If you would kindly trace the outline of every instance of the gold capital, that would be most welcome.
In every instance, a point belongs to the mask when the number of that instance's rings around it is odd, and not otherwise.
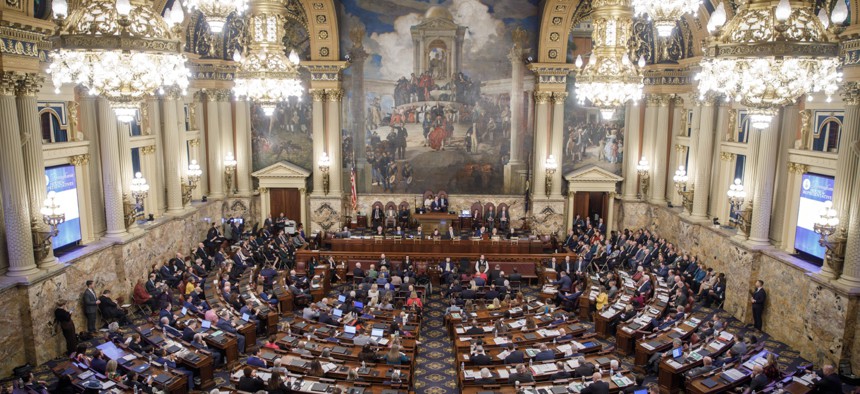
[[[344,90],[342,89],[326,89],[325,91],[328,101],[335,102],[340,102],[342,99],[344,95]]]
[[[16,88],[16,92],[18,96],[36,96],[40,89],[45,78],[41,75],[37,74],[28,73],[22,75],[22,77],[18,80],[18,84]]]
[[[552,100],[553,104],[563,104],[569,94],[566,92],[553,92],[552,95]]]
[[[324,89],[310,89],[309,93],[310,93],[314,102],[321,102],[325,100],[326,92]]]
[[[735,156],[735,154],[730,152],[721,152],[720,155],[720,159],[723,161],[728,161],[732,160]]]
[[[552,93],[551,92],[539,91],[535,91],[533,95],[534,95],[535,104],[544,104],[548,103],[552,95]]]

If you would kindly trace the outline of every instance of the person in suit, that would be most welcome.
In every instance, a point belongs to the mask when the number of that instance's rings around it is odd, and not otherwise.
[[[486,228],[482,226],[475,231],[474,236],[475,237],[479,238],[483,238],[484,235],[486,231]]]
[[[514,266],[512,273],[508,276],[509,282],[522,282],[522,275],[517,271],[519,270],[515,267]]]
[[[565,369],[564,362],[560,361],[555,363],[558,371],[550,376],[550,380],[553,381],[557,380],[568,379],[572,377],[571,372]]]
[[[243,371],[243,376],[239,380],[236,389],[247,392],[255,393],[265,389],[265,384],[262,379],[256,376],[256,373],[254,369],[250,367],[246,367]]]
[[[594,367],[591,363],[587,363],[584,356],[579,356],[577,360],[579,365],[574,371],[574,377],[584,377],[591,376],[595,371]]]
[[[557,271],[558,265],[555,257],[552,257],[550,261],[546,264],[546,268],[556,271]]]
[[[555,353],[551,350],[550,350],[546,344],[541,344],[539,349],[541,350],[534,356],[533,360],[536,362],[546,361],[551,360],[555,358]]]
[[[495,227],[496,213],[494,209],[495,208],[491,206],[485,213],[484,220],[485,225],[492,231]]]
[[[94,282],[91,280],[86,280],[86,288],[83,295],[84,312],[87,322],[87,328],[88,332],[92,333],[96,331],[96,322],[98,307],[100,303],[94,290]]]
[[[492,360],[489,356],[485,354],[483,348],[479,347],[474,353],[470,355],[470,361],[473,365],[477,366],[492,365]]]
[[[210,228],[207,233],[207,241],[214,245],[219,244],[223,239],[220,232],[217,227],[216,223],[213,222]]]
[[[453,226],[449,226],[447,231],[446,233],[442,235],[442,239],[445,240],[452,240],[457,238]]]
[[[521,383],[534,382],[534,378],[532,374],[523,364],[518,364],[515,372],[510,374],[508,379],[508,383],[512,383],[519,382]]]
[[[489,270],[489,264],[484,255],[482,254],[475,264],[475,271],[478,273],[484,273],[486,274]]]
[[[509,227],[510,221],[510,216],[507,210],[507,206],[502,206],[498,214],[497,218],[499,227],[502,231],[506,231]]]
[[[821,379],[813,384],[813,393],[838,393],[842,392],[842,385],[838,375],[833,365],[827,364],[823,366],[822,370],[816,373]]]
[[[480,371],[481,377],[477,379],[475,379],[475,384],[483,385],[486,384],[495,384],[495,380],[491,371],[487,368],[482,368]]]
[[[504,364],[508,365],[513,364],[520,364],[524,363],[524,356],[525,358],[524,352],[518,349],[514,346],[511,351],[504,359]]]
[[[752,377],[746,393],[756,392],[763,389],[767,386],[769,382],[767,376],[763,372],[763,366],[756,364],[753,368]],[[837,393],[841,391],[841,387],[840,390],[836,391]]]
[[[592,383],[590,384],[581,391],[581,394],[609,394],[609,383],[602,381],[602,374],[599,372],[595,372],[592,376]]]
[[[448,208],[448,200],[444,195],[440,195],[438,199],[440,207],[441,212],[447,212]]]
[[[559,291],[566,292],[570,292],[572,287],[572,279],[568,276],[566,272],[561,272],[559,279],[553,282],[552,284],[559,287]]]
[[[751,299],[753,312],[754,324],[754,328],[760,331],[762,330],[762,315],[763,313],[767,295],[765,290],[763,288],[763,280],[757,280],[755,284],[755,289],[753,292]]]
[[[443,211],[443,206],[438,196],[436,196],[433,201],[432,203],[431,201],[430,207],[431,211],[435,212],[439,212]]]
[[[378,266],[381,270],[384,267],[388,269],[390,269],[390,261],[386,256],[384,253],[380,255],[380,258],[378,262]]]
[[[709,372],[715,369],[712,358],[706,355],[702,360],[704,364],[700,367],[694,368],[687,372],[687,376],[691,379]]]
[[[374,228],[380,226],[382,222],[384,217],[384,213],[382,207],[378,205],[377,205],[373,207],[371,214],[371,223]]]
[[[109,319],[118,319],[121,324],[125,325],[130,323],[127,317],[127,313],[118,306],[117,303],[110,298],[110,290],[105,289],[99,299],[99,308],[104,318]]]
[[[476,320],[472,320],[471,324],[473,325],[470,328],[466,330],[466,334],[469,335],[482,335],[485,333],[483,329],[478,323]]]

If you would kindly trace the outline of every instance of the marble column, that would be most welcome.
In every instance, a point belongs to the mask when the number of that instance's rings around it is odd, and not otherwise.
[[[174,215],[181,214],[184,210],[184,206],[182,202],[182,176],[183,170],[180,166],[180,155],[185,153],[183,151],[185,145],[184,136],[180,134],[178,127],[178,116],[176,103],[179,98],[179,93],[178,89],[169,89],[163,97],[161,101],[161,105],[163,117],[163,130],[162,137],[164,149],[162,150],[163,154],[165,180],[165,184],[167,195],[167,213]]]
[[[508,55],[512,67],[510,99],[510,154],[508,163],[504,166],[504,193],[509,194],[521,193],[521,189],[519,179],[517,172],[525,166],[521,156],[520,135],[523,131],[522,113],[523,109],[524,73],[524,65],[522,60],[523,52],[519,45],[514,45]],[[561,164],[562,160],[560,156],[558,159]]]
[[[567,94],[566,92],[554,92],[552,96],[553,107],[551,129],[551,140],[549,153],[555,157],[558,167],[552,178],[552,186],[551,197],[558,199],[562,198],[563,161],[564,131],[564,105]]]
[[[130,138],[130,124],[126,122],[121,122],[117,121],[116,124],[118,148],[120,161],[120,167],[122,194],[124,200],[131,198],[130,192],[131,190],[131,181],[134,175],[132,160]]]
[[[218,90],[207,90],[206,115],[206,131],[205,135],[207,150],[208,188],[210,198],[220,199],[225,197],[224,190],[224,172],[223,161],[224,155],[222,148],[219,121],[219,113],[218,96],[222,93]]]
[[[198,142],[195,149],[192,145],[192,150],[196,150],[197,154],[196,158],[201,170],[201,176],[197,186],[194,192],[194,199],[200,199],[205,195],[209,195],[209,184],[208,180],[209,174],[207,155],[207,134],[205,129],[206,119],[204,111],[204,92],[198,91],[193,94],[192,103],[190,107],[191,130],[198,130]]]
[[[27,182],[32,233],[39,239],[38,233],[49,234],[51,230],[49,226],[43,222],[40,210],[47,195],[47,187],[45,173],[45,167],[42,148],[42,135],[36,96],[44,79],[42,75],[32,74],[26,74],[19,81],[17,92],[18,118],[22,137],[25,178]],[[40,250],[44,255],[37,263],[40,269],[50,269],[59,265],[51,246],[45,247],[36,243],[41,240],[34,239],[35,248]],[[35,256],[40,257],[38,251]],[[50,243],[50,239],[44,242]]]
[[[646,158],[651,165],[649,169],[649,175],[653,183],[655,173],[653,164],[656,135],[658,134],[657,125],[657,113],[662,97],[658,94],[647,94],[645,102],[644,119],[642,125],[642,144],[641,155],[628,157],[637,163],[642,157]],[[643,195],[642,200],[649,200],[651,195],[653,195],[653,189],[649,189],[649,195]]]
[[[326,150],[325,137],[325,102],[325,89],[310,89],[310,93],[312,97],[312,131],[313,151],[312,163],[313,175],[313,195],[323,196],[323,175],[319,168],[318,163],[323,154]]]
[[[794,105],[784,107],[781,118],[782,122],[779,134],[779,146],[781,147],[778,152],[776,163],[774,196],[787,196],[788,173],[789,153],[788,148],[793,146],[796,139],[797,132],[799,125],[799,107]],[[772,210],[774,214],[771,221],[770,232],[769,236],[775,246],[781,246],[785,243],[794,244],[794,238],[786,239],[782,238],[783,228],[787,226],[792,227],[796,227],[796,222],[786,222],[786,216],[777,213],[783,212],[786,204],[789,198],[782,197],[774,199]]]
[[[250,107],[249,102],[244,100],[235,102],[236,130],[236,137],[235,141],[237,166],[236,173],[236,183],[239,195],[246,197],[250,196],[252,192],[251,181],[251,165],[252,161],[251,142],[251,130]]]
[[[650,157],[648,159],[651,163],[650,194],[651,192],[650,200],[652,204],[664,205],[666,202],[666,186],[667,182],[666,178],[669,156],[669,136],[671,132],[669,128],[670,111],[669,108],[670,98],[667,96],[661,96],[658,102],[654,143]]]
[[[734,182],[734,171],[736,160],[736,155],[729,152],[720,152],[720,159],[716,186],[712,191],[712,208],[710,212],[713,217],[719,218],[724,225],[728,224],[731,208],[727,193],[730,187]]]
[[[545,169],[545,161],[549,154],[548,143],[549,145],[549,103],[551,96],[550,92],[535,91],[534,95],[535,105],[535,134],[534,141],[533,174],[532,194],[534,199],[543,198],[546,196],[545,183],[546,176]]]
[[[366,158],[367,116],[367,108],[364,78],[364,66],[368,56],[361,42],[354,42],[349,52],[351,57],[351,85],[349,103],[350,113],[347,121],[351,126],[353,153],[355,160],[357,178],[356,183],[357,190],[371,190],[372,169]],[[414,51],[414,63],[418,64],[419,51]],[[351,214],[353,221],[357,220],[356,215]],[[412,97],[408,97],[406,101],[411,103]]]
[[[765,246],[770,244],[769,235],[776,169],[776,160],[778,151],[780,126],[778,121],[781,117],[775,116],[770,126],[757,132],[761,134],[758,155],[756,182],[754,187],[753,208],[750,232],[748,243],[754,246]]]
[[[105,233],[106,229],[105,205],[102,184],[103,175],[100,163],[100,152],[97,102],[95,97],[87,94],[82,94],[79,99],[80,105],[80,127],[88,141],[89,160],[81,164],[88,167],[89,174],[92,181],[84,186],[89,187],[90,203],[88,208],[93,220],[93,238],[97,237]]]
[[[689,131],[689,140],[687,160],[685,167],[689,177],[694,182],[695,180],[695,173],[694,173],[698,160],[697,151],[698,153],[698,138],[701,133],[699,132],[701,124],[702,107],[700,100],[694,100],[693,103],[694,103],[692,111],[692,118],[690,123],[691,127]]]
[[[22,150],[17,147],[22,147],[15,93],[18,78],[13,72],[1,72],[0,77],[0,146],[6,147],[4,153],[0,155],[0,194],[2,198],[6,241],[9,265],[6,275],[14,277],[26,277],[38,272],[33,252],[33,242],[31,234],[31,220],[24,160]]]
[[[640,141],[641,137],[640,130],[640,117],[641,111],[639,106],[628,103],[625,111],[630,114],[629,121],[625,126],[625,134],[623,159],[624,173],[623,193],[622,200],[636,200],[638,197],[638,190],[637,167],[640,157]]]
[[[843,101],[845,105],[845,111],[837,159],[837,169],[832,200],[840,220],[841,226],[846,227],[848,231],[842,275],[839,279],[840,284],[852,289],[860,288],[860,236],[860,190],[860,172],[858,172],[858,152],[853,150],[855,145],[860,138],[860,83],[847,83],[843,88]],[[822,266],[827,267],[828,263]]]
[[[713,149],[713,141],[714,125],[716,113],[716,100],[710,97],[705,99],[702,105],[699,132],[699,136],[697,140],[697,163],[694,169],[695,173],[694,184],[693,206],[691,218],[700,220],[704,220],[708,218],[707,212],[710,189]]]
[[[669,157],[665,173],[661,176],[665,176],[664,185],[665,191],[664,198],[676,205],[675,199],[678,197],[673,185],[672,180],[675,170],[683,159],[678,148],[678,137],[683,133],[686,126],[686,111],[684,107],[684,101],[680,96],[676,96],[673,100],[671,137],[671,144],[668,150]]]
[[[326,89],[326,118],[327,150],[331,163],[329,174],[330,174],[330,195],[337,197],[341,197],[343,193],[342,133],[341,130],[341,106],[344,93],[343,89]]]
[[[221,145],[222,150],[220,159],[223,160],[226,156],[228,152],[232,153],[237,162],[241,159],[236,156],[234,137],[233,109],[230,100],[230,90],[225,90],[221,91],[218,97],[218,110]],[[237,171],[234,170],[232,181],[230,185],[226,184],[226,174],[222,171],[221,176],[225,183],[225,195],[232,196],[237,189]]]
[[[608,192],[608,201],[607,218],[605,223],[606,227],[606,234],[610,234],[614,230],[615,226],[615,198],[616,192]]]
[[[146,108],[146,115],[149,120],[149,125],[143,130],[144,134],[148,133],[154,136],[155,142],[151,149],[147,149],[147,155],[152,154],[153,168],[144,173],[147,180],[150,185],[150,191],[147,199],[147,203],[152,205],[151,213],[156,217],[161,217],[168,210],[167,201],[166,179],[165,164],[164,159],[157,157],[165,152],[165,134],[164,130],[166,126],[163,121],[164,117],[164,112],[161,106],[160,97],[151,97],[144,103],[142,108]],[[150,202],[150,196],[155,197]],[[140,153],[144,153],[143,148]]]
[[[117,123],[114,112],[107,100],[100,97],[97,102],[102,174],[104,190],[106,221],[107,227],[106,236],[120,238],[127,235],[124,217],[124,209],[123,192],[119,145],[119,134],[117,130]]]

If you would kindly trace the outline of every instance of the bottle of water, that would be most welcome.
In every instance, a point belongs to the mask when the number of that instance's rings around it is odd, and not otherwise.
[[[361,362],[361,367],[364,368],[366,368],[366,362],[364,361]]]
[[[529,367],[532,367],[533,365],[533,358],[530,358],[529,361]]]

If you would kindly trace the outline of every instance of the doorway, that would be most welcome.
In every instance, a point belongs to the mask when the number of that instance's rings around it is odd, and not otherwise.
[[[273,217],[277,217],[283,212],[288,219],[294,220],[299,224],[301,221],[301,196],[298,188],[274,188],[269,190],[270,202],[270,211]]]
[[[596,215],[603,218],[607,217],[606,207],[608,206],[608,193],[604,192],[576,192],[574,195],[574,215],[578,215],[583,218],[589,217],[594,221]]]

